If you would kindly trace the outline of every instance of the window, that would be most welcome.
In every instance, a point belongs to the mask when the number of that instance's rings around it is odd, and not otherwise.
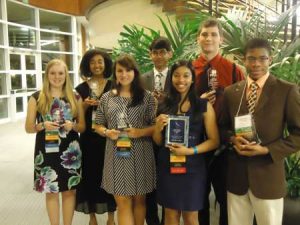
[[[21,55],[15,54],[10,54],[10,69],[13,70],[21,70]]]
[[[64,61],[68,67],[68,70],[73,70],[73,56],[68,54],[64,54],[50,53],[42,53],[42,70],[44,71],[48,62],[52,59],[60,59]]]
[[[0,70],[5,70],[4,57],[5,52],[4,49],[0,49]]]
[[[67,52],[71,52],[72,50],[71,46],[72,42],[72,40],[71,36],[67,35],[58,34],[54,33],[45,32],[41,32],[41,40],[40,42],[42,51],[43,50],[60,51]]]
[[[9,46],[15,47],[24,48],[36,49],[36,31],[33,30],[25,27],[22,27],[9,25],[8,27],[9,41]]]
[[[7,88],[6,81],[5,77],[6,79],[6,74],[2,73],[0,73],[0,95],[4,95],[7,94]]]
[[[26,74],[26,81],[27,89],[36,89],[36,74]]]
[[[23,112],[24,111],[23,98],[24,97],[16,97],[16,112]]]
[[[0,119],[7,118],[8,116],[8,102],[7,98],[0,98]]]
[[[0,45],[4,45],[4,41],[3,34],[4,30],[3,32],[3,25],[4,24],[0,23]]]
[[[69,72],[69,74],[72,86],[75,87],[74,78],[74,73],[73,72]]]
[[[22,89],[22,78],[21,74],[11,74],[11,89],[14,90],[18,89]]]
[[[7,18],[9,22],[35,27],[34,13],[34,9],[30,7],[24,6],[24,5],[13,2],[7,1]]]
[[[27,55],[25,56],[26,66],[26,70],[34,70],[36,69],[35,62],[35,56],[31,55]]]
[[[76,30],[79,26],[75,25],[75,17],[70,15],[65,14],[38,8],[33,5],[30,5],[28,0],[0,0],[0,97],[0,124],[5,117],[5,119],[25,117],[27,104],[26,102],[33,92],[41,88],[43,82],[42,77],[45,72],[45,67],[50,60],[56,58],[63,60],[68,67],[73,85],[77,85],[77,79],[78,69],[73,66],[80,60],[79,53],[74,51],[73,45],[79,45],[79,41],[73,42],[77,34],[80,34]]]
[[[71,18],[70,16],[58,14],[46,11],[40,10],[40,27],[43,29],[45,29],[57,31],[67,32],[71,33]]]
[[[2,19],[2,5],[0,0],[0,19]]]

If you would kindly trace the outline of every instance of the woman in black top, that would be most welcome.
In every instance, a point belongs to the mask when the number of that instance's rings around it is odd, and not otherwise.
[[[86,81],[77,86],[76,89],[84,101],[83,105],[85,113],[86,127],[86,131],[80,135],[80,142],[82,150],[82,158],[83,162],[82,167],[82,182],[77,192],[77,199],[76,210],[85,213],[90,214],[90,220],[89,225],[97,225],[95,213],[102,214],[108,211],[108,218],[107,225],[114,225],[114,212],[116,207],[113,197],[101,188],[101,184],[105,149],[106,139],[94,132],[94,122],[95,114],[101,95],[111,89],[110,88],[112,82],[106,78],[110,77],[112,70],[112,62],[110,57],[108,54],[98,50],[93,49],[86,52],[82,59],[80,66],[80,71],[82,78]]]

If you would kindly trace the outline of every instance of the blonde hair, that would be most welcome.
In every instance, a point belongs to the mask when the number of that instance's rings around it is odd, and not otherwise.
[[[61,60],[59,59],[51,59],[53,60],[49,61],[46,67],[45,73],[44,77],[42,90],[40,92],[39,97],[37,101],[37,108],[39,113],[44,116],[45,115],[49,112],[52,101],[52,98],[50,90],[51,88],[48,76],[49,74],[49,70],[55,65],[61,65],[64,67],[64,71],[66,76],[65,81],[62,92],[63,92],[63,95],[70,104],[73,117],[76,117],[77,113],[77,109],[76,100],[68,71],[67,65]]]

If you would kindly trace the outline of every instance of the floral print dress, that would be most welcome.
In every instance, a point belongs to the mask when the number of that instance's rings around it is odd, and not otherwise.
[[[45,193],[56,193],[74,189],[77,187],[81,180],[81,156],[82,156],[79,144],[79,137],[78,133],[72,130],[67,132],[63,129],[59,129],[58,134],[58,151],[50,152],[46,152],[45,129],[37,133],[36,138],[34,158],[34,190]],[[63,98],[54,98],[49,111],[45,116],[41,116],[41,114],[37,113],[37,119],[38,123],[44,121],[56,121],[57,117],[63,120],[73,120],[69,103]],[[39,96],[39,91],[31,95],[37,100]]]

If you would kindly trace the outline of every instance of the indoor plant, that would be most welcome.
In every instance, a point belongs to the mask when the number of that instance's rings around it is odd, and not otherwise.
[[[287,195],[284,200],[284,206],[283,225],[295,225],[296,221],[300,221],[300,166],[300,154],[298,153],[294,153],[285,159],[286,178],[287,184]]]

